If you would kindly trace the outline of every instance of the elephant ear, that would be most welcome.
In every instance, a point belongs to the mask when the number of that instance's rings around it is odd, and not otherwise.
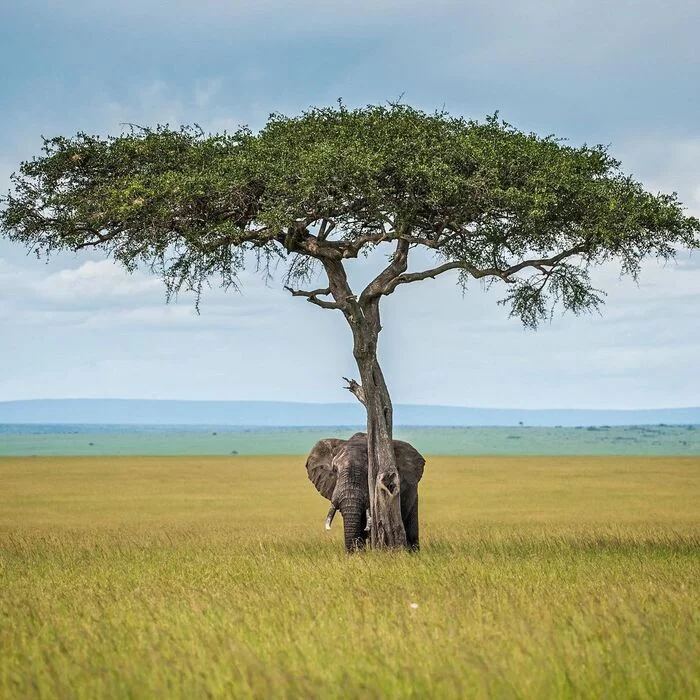
[[[420,481],[424,471],[425,459],[413,446],[406,442],[398,440],[394,440],[394,448],[397,468],[402,483],[414,485]]]
[[[337,470],[333,464],[333,457],[345,441],[335,438],[327,438],[317,442],[312,449],[306,462],[306,466],[308,477],[322,496],[331,501],[337,479]]]

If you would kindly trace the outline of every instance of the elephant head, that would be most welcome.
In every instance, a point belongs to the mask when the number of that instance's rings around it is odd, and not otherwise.
[[[336,511],[340,510],[343,516],[345,545],[348,552],[363,548],[367,538],[369,501],[367,439],[366,433],[356,433],[347,441],[334,438],[322,439],[313,446],[306,463],[308,476],[320,494],[330,501],[331,505],[325,527],[329,529]],[[409,548],[416,551],[419,545],[418,530],[418,483],[423,474],[425,459],[408,443],[395,439],[394,448],[400,484],[401,512]]]

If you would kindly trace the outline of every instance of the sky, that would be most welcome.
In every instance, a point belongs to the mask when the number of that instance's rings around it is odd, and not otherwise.
[[[522,130],[565,137],[573,143],[607,144],[626,170],[652,191],[677,192],[690,213],[700,217],[700,56],[697,50],[700,8],[697,2],[506,0],[494,2],[391,0],[322,1],[152,0],[3,0],[0,15],[0,192],[7,193],[10,175],[22,161],[40,153],[41,137],[85,131],[102,135],[120,133],[126,121],[144,125],[197,123],[210,132],[246,125],[259,129],[272,111],[292,115],[312,105],[328,105],[341,98],[351,107],[399,99],[427,111],[444,108],[452,114],[480,119],[495,112]],[[206,290],[198,316],[190,296],[166,305],[162,282],[142,271],[131,276],[95,253],[58,256],[46,264],[0,238],[0,400],[68,397],[315,401],[351,401],[340,377],[355,376],[350,335],[342,316],[288,296],[279,280],[265,281],[251,269],[242,275],[242,293]],[[609,294],[601,314],[579,317],[557,315],[536,332],[526,330],[497,303],[504,290],[473,283],[464,295],[450,275],[402,288],[384,301],[381,359],[394,402],[516,408],[644,408],[700,405],[700,254],[699,250],[665,265],[648,261],[637,284],[612,267],[597,269],[593,281]],[[350,272],[354,284],[366,279],[382,260],[369,259]]]

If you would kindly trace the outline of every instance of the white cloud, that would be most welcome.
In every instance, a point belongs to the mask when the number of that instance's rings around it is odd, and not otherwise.
[[[74,267],[60,267],[68,262],[65,256],[47,265],[30,257],[16,261],[0,258],[0,294],[7,301],[5,317],[16,313],[22,323],[64,323],[78,319],[81,313],[97,309],[120,307],[133,307],[164,300],[163,288],[157,278],[140,273],[130,275],[109,260],[74,260]]]
[[[83,326],[108,330],[112,327],[155,327],[175,329],[185,327],[207,329],[258,326],[277,314],[280,303],[288,300],[281,289],[266,286],[262,277],[245,269],[240,276],[242,294],[233,290],[225,291],[215,285],[203,291],[200,315],[196,311],[194,294],[184,293],[167,305],[164,285],[158,277],[141,270],[130,274],[111,260],[77,260],[73,267],[55,267],[66,262],[59,260],[48,266],[32,259],[17,265],[0,257],[0,317],[22,324]]]
[[[36,283],[35,289],[39,297],[45,300],[61,304],[78,305],[90,300],[96,300],[100,303],[109,303],[111,299],[122,299],[130,297],[141,297],[157,291],[162,294],[162,287],[158,279],[140,274],[130,275],[109,260],[92,261],[88,260],[76,268],[67,268],[50,274]]]

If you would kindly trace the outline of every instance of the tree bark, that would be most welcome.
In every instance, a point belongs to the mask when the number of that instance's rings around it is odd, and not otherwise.
[[[361,378],[361,389],[367,414],[368,480],[371,522],[370,537],[371,546],[376,549],[406,548],[406,535],[401,517],[399,476],[397,471],[393,446],[393,410],[389,393],[377,356],[378,329],[370,328],[366,323],[352,327],[354,339],[354,354]]]
[[[328,275],[329,288],[336,303],[343,313],[353,333],[353,352],[361,379],[361,386],[349,380],[349,388],[365,406],[367,418],[368,460],[368,482],[371,520],[370,541],[372,547],[378,549],[406,548],[406,535],[401,516],[400,495],[400,484],[393,445],[393,411],[390,395],[377,356],[378,335],[381,330],[379,311],[379,295],[368,297],[359,301],[351,292],[341,261],[324,259],[323,263]]]

